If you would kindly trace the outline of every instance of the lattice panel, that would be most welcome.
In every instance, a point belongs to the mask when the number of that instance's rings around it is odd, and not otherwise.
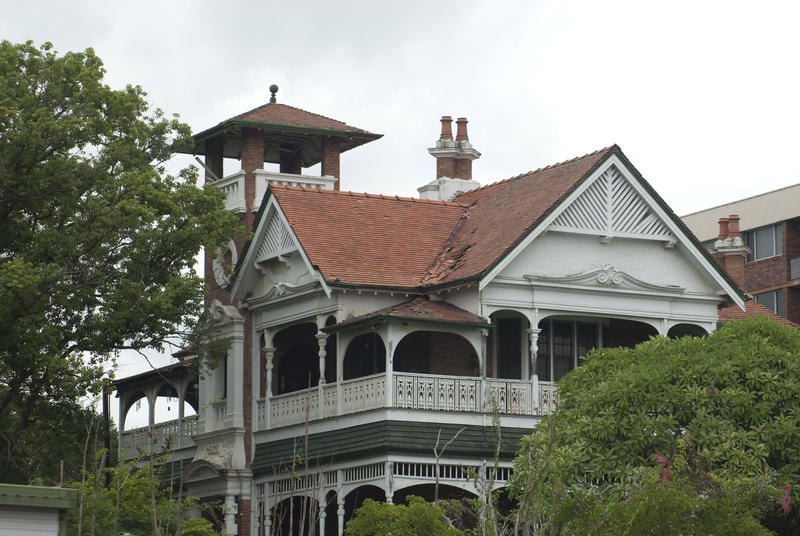
[[[553,223],[551,228],[555,230],[577,230],[595,232],[596,234],[611,235],[635,236],[663,240],[672,240],[672,234],[658,216],[654,214],[649,205],[634,189],[628,181],[615,166],[611,166],[608,170],[595,180],[584,193],[573,202]]]
[[[278,217],[273,217],[269,223],[261,243],[257,257],[259,260],[272,258],[278,255],[286,253],[295,249],[295,245],[289,230]]]

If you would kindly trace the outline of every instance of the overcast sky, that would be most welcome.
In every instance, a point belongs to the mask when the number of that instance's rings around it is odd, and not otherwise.
[[[279,84],[278,101],[335,118],[385,137],[342,156],[342,189],[412,196],[418,187],[435,178],[435,161],[426,151],[438,137],[440,115],[467,116],[471,143],[483,155],[473,166],[474,179],[485,184],[616,144],[679,215],[800,182],[800,159],[796,158],[800,123],[800,2],[523,1],[516,2],[428,1],[245,2],[241,1],[0,1],[0,39],[53,43],[60,52],[92,47],[104,61],[109,85],[141,84],[153,105],[180,116],[197,132],[268,101],[268,85]]]

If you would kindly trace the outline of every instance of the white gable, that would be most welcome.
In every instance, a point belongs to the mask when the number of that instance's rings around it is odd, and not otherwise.
[[[255,230],[247,252],[239,267],[239,272],[231,288],[233,298],[241,300],[247,295],[253,296],[278,297],[290,292],[297,292],[321,285],[327,295],[330,292],[322,277],[312,265],[274,197],[270,197]]]
[[[266,261],[270,259],[285,255],[298,250],[298,247],[290,231],[288,226],[282,219],[272,214],[264,231],[255,261],[257,263]]]
[[[615,165],[611,165],[605,171],[584,187],[583,193],[578,197],[553,221],[548,230],[601,235],[607,239],[615,237],[638,238],[674,242],[675,238],[663,221],[651,208],[648,202],[638,193],[629,180]]]
[[[648,284],[668,287],[675,284],[686,288],[687,292],[715,296],[718,302],[723,294],[740,306],[744,304],[738,293],[628,168],[617,155],[611,155],[577,188],[488,273],[479,284],[481,291],[496,278],[523,278],[533,276],[529,281],[536,281],[537,276],[556,278],[588,273],[608,265]],[[529,248],[535,241],[545,248]]]

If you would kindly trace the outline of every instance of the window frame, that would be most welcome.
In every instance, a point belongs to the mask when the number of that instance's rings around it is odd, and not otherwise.
[[[753,262],[771,258],[783,255],[783,232],[782,222],[748,230],[742,232],[743,243],[752,251],[747,255],[746,262]],[[766,229],[770,230],[772,245],[772,254],[759,257],[757,257],[758,245],[758,232]]]
[[[753,296],[754,300],[761,305],[765,307],[775,314],[783,316],[784,288],[777,289],[757,294]],[[767,297],[768,296],[771,298],[772,306],[770,304],[760,300],[759,298]]]
[[[570,324],[571,366],[567,372],[573,370],[579,366],[582,355],[578,355],[578,331],[579,325],[585,325],[592,326],[595,331],[595,344],[592,349],[603,348],[603,336],[602,321],[592,321],[585,319],[580,319],[546,318],[540,322],[541,330],[539,337],[545,340],[538,344],[537,359],[537,369],[535,372],[538,377],[539,360],[547,360],[547,370],[549,379],[545,380],[539,377],[539,381],[555,383],[559,379],[554,379],[556,370],[554,352],[554,323],[566,323]],[[547,348],[544,348],[542,342],[546,344]]]

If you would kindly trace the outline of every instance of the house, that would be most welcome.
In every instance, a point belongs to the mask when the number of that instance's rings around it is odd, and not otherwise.
[[[558,403],[554,382],[580,363],[581,357],[592,347],[633,345],[653,335],[703,334],[715,329],[720,305],[744,306],[744,296],[616,145],[482,187],[472,178],[472,164],[481,155],[469,142],[466,119],[458,118],[454,137],[451,117],[442,117],[440,137],[429,151],[436,161],[436,178],[420,187],[421,199],[341,191],[339,154],[381,136],[276,101],[274,90],[271,102],[197,134],[186,152],[205,156],[206,180],[226,193],[228,207],[239,214],[246,232],[220,252],[207,252],[208,305],[216,321],[215,334],[230,341],[229,350],[216,369],[198,381],[189,378],[183,365],[118,381],[121,441],[128,457],[145,448],[169,449],[182,468],[181,481],[189,494],[222,501],[225,530],[232,534],[287,534],[291,511],[293,533],[312,523],[320,534],[340,534],[352,511],[367,497],[396,502],[411,493],[432,499],[436,480],[440,497],[456,497],[503,486],[510,473],[516,444]],[[198,414],[161,424],[151,420],[146,429],[126,430],[125,415],[138,398],[153,401],[166,394],[191,403]],[[223,158],[240,159],[242,169],[225,175]],[[301,175],[301,169],[321,162],[321,177]]]
[[[797,184],[682,216],[682,220],[710,251],[717,253],[722,265],[730,265],[729,270],[744,291],[752,295],[756,303],[796,324],[800,324],[800,184]],[[738,237],[745,249],[738,252],[731,245]]]

